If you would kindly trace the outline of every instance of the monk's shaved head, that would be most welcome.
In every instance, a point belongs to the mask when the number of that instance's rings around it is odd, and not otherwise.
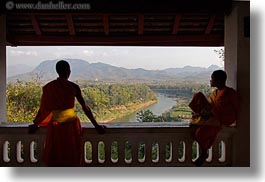
[[[57,62],[56,65],[56,70],[59,76],[62,77],[69,77],[70,71],[70,66],[68,62],[64,60],[61,60]]]
[[[225,71],[221,70],[217,70],[213,72],[212,75],[214,77],[215,81],[217,81],[224,85],[225,85],[227,79],[227,75]]]

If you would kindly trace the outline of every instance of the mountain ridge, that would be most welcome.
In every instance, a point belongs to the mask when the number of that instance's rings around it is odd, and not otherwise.
[[[80,59],[65,59],[71,66],[71,75],[69,79],[73,81],[79,80],[83,80],[98,81],[98,80],[105,81],[119,81],[130,80],[153,81],[159,81],[174,80],[178,81],[193,80],[205,82],[206,81],[208,82],[211,72],[217,69],[223,69],[216,65],[212,65],[207,68],[202,67],[186,66],[182,68],[169,68],[161,70],[148,70],[141,68],[130,69],[126,68],[113,66],[109,64],[99,62],[95,63],[90,63],[84,60]],[[7,78],[7,82],[14,82],[18,80],[25,81],[29,81],[37,78],[43,81],[49,81],[54,79],[58,76],[55,69],[55,66],[58,60],[58,59],[53,60],[46,60],[42,62],[31,71],[29,72],[16,75]],[[200,77],[197,76],[200,75]]]

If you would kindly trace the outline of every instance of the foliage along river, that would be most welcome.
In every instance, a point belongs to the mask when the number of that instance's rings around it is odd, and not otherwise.
[[[151,110],[153,113],[154,114],[159,116],[163,114],[162,113],[170,109],[175,105],[177,104],[175,98],[171,98],[166,96],[162,94],[157,93],[157,96],[158,102],[145,108],[141,109],[142,110]],[[137,120],[136,113],[140,111],[137,111],[133,113],[132,114],[119,119],[113,120],[113,122],[138,122]]]

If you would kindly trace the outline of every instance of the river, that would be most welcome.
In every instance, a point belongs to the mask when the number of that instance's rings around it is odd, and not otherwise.
[[[171,109],[175,104],[176,106],[176,98],[171,98],[166,96],[162,94],[157,93],[157,96],[158,102],[143,109],[141,110],[148,110],[148,109],[152,111],[155,115],[160,115],[167,110]],[[132,114],[119,119],[113,120],[113,122],[138,122],[136,116],[137,111]]]

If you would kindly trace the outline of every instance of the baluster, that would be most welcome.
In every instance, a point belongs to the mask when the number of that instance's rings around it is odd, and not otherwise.
[[[214,161],[214,154],[213,149],[214,145],[210,147],[207,152],[208,152],[208,157],[206,158],[206,162],[209,163],[215,162]]]
[[[155,164],[159,161],[159,149],[157,141],[154,141],[152,144],[152,148],[151,146],[152,150],[151,155],[152,163],[156,163]],[[153,151],[156,155],[154,156],[157,158],[153,159]]]
[[[110,140],[106,140],[104,141],[105,147],[105,164],[109,165],[112,164],[111,159],[111,141]]]
[[[178,156],[179,158],[179,151],[178,147],[180,142],[179,140],[173,140],[172,145],[172,154],[171,159],[173,164],[176,165],[179,163]]]
[[[18,164],[19,162],[19,164],[24,162],[24,159],[22,157],[22,153],[23,149],[22,151],[22,145],[23,145],[21,141],[18,141],[16,145],[16,159]]]
[[[230,139],[225,139],[227,140],[222,140],[221,143],[221,154],[222,154],[219,160],[219,162],[223,164],[223,165],[230,166],[232,165],[232,140]]]
[[[232,138],[228,138],[227,140],[224,140],[224,145],[223,143],[224,147],[224,150],[223,148],[225,155],[223,161],[225,161],[227,166],[232,166],[232,162],[233,162],[232,158],[233,156],[232,151],[233,153],[233,147],[234,147],[232,143]]]
[[[173,165],[172,160],[173,155],[173,151],[172,148],[173,150],[172,145],[173,145],[172,142],[170,142],[165,145],[168,146],[169,146],[169,158],[167,159],[166,157],[166,161],[165,159],[166,163],[172,163]],[[167,148],[167,147],[166,146],[166,148]],[[167,153],[167,150],[166,151]]]
[[[152,141],[150,140],[144,141],[145,143],[145,163],[147,166],[151,166],[152,162],[153,164],[152,159]]]
[[[92,150],[92,164],[94,165],[98,165],[99,164],[98,149],[98,141],[97,140],[93,140],[92,142],[91,140]]]
[[[195,144],[196,148],[196,152],[195,150],[196,156],[193,160],[194,161],[196,161],[196,158],[197,160],[200,155],[200,148],[198,142],[194,141],[193,144]]]
[[[211,160],[213,166],[214,164],[215,166],[219,164],[219,145],[220,141],[216,141],[211,148],[212,148],[212,162]]]
[[[35,141],[31,141],[30,144],[29,148],[30,146],[30,152],[29,156],[30,154],[29,158],[30,160],[29,161],[33,164],[37,163],[38,161],[35,157],[36,153],[35,148],[37,147],[34,147],[38,145],[37,144]]]
[[[138,164],[139,163],[138,158],[138,142],[134,140],[135,141],[131,142],[132,146],[132,165],[134,165],[134,166]]]
[[[45,139],[43,136],[38,139],[35,139],[37,147],[37,158],[38,162],[37,162],[40,166],[44,166],[44,164],[42,160],[43,153],[44,151],[45,143]]]
[[[185,165],[192,166],[193,166],[192,159],[192,147],[193,141],[190,139],[186,139],[185,142]]]
[[[125,141],[123,140],[118,140],[118,164],[124,166],[125,164]]]
[[[178,160],[182,165],[185,161],[186,159],[185,155],[186,157],[186,143],[184,141],[180,141],[178,144]],[[182,152],[182,156],[180,155],[179,150]]]
[[[30,158],[30,145],[31,139],[30,141],[29,137],[20,137],[21,141],[20,140],[17,144],[17,160],[19,164],[20,162],[21,166],[29,166],[31,165]],[[22,154],[23,152],[23,156]]]
[[[158,152],[159,150],[158,155],[158,163],[161,165],[165,165],[166,163],[166,141],[162,141],[164,140],[158,142]]]
[[[10,156],[9,158],[10,152],[10,142],[9,141],[5,141],[3,145],[3,163],[5,164],[11,161]]]

